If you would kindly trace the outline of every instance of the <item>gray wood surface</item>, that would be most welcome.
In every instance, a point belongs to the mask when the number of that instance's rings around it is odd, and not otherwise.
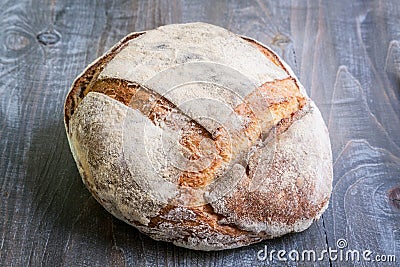
[[[399,0],[375,1],[201,1],[67,0],[0,0],[0,266],[261,266],[265,265],[290,266],[400,266],[400,4]],[[69,149],[63,124],[63,102],[72,81],[86,66],[129,32],[150,29],[165,24],[191,21],[209,22],[257,39],[271,46],[289,63],[321,110],[330,131],[334,158],[334,190],[329,208],[321,219],[304,232],[233,250],[214,252],[199,252],[176,247],[168,243],[156,242],[108,214],[90,195],[82,183]],[[319,252],[330,247],[334,250],[340,238],[347,240],[348,249],[371,250],[374,254],[396,255],[398,261],[384,264],[376,262],[342,262],[325,259],[321,261],[280,262],[277,257],[260,262],[256,253],[267,244],[269,250],[315,250]]]

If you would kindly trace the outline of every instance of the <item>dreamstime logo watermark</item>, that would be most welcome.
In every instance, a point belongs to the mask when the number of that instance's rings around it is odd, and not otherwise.
[[[252,80],[244,74],[232,68],[222,64],[211,62],[191,62],[170,67],[158,73],[140,85],[139,90],[143,90],[149,99],[143,100],[135,94],[131,99],[130,106],[134,107],[124,121],[123,134],[123,144],[124,156],[130,171],[140,177],[147,175],[144,179],[134,180],[156,199],[163,203],[168,203],[172,200],[177,204],[183,206],[198,206],[212,202],[228,194],[245,175],[246,165],[251,152],[251,145],[244,132],[249,122],[254,123],[252,127],[261,133],[261,126],[255,116],[252,106],[245,99],[257,86]],[[210,175],[214,178],[203,178],[208,181],[200,186],[187,186],[179,183],[183,173],[187,175],[188,179]],[[267,118],[272,118],[271,112],[266,107],[263,114]],[[253,163],[258,161],[258,155],[253,155]],[[138,157],[143,161],[143,165],[137,164]],[[275,145],[273,137],[268,143]],[[140,118],[141,114],[152,120]],[[241,104],[242,110],[236,110]],[[198,132],[209,133],[203,135]],[[271,152],[270,158],[274,157]],[[150,171],[148,165],[152,166]]]
[[[362,261],[369,262],[396,262],[396,255],[376,254],[372,251],[367,249],[365,250],[349,249],[348,246],[347,240],[343,239],[338,239],[336,242],[336,248],[330,248],[319,251],[313,250],[292,250],[288,251],[284,250],[268,250],[267,244],[263,249],[259,250],[257,254],[257,259],[261,261],[272,261],[274,260],[286,262],[287,261],[295,261],[312,262],[328,260],[334,262],[358,262]]]

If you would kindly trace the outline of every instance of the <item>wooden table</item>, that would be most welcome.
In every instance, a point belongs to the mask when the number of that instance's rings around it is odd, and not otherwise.
[[[318,252],[328,248],[336,249],[338,239],[345,239],[350,249],[362,251],[368,249],[375,255],[396,255],[398,260],[384,266],[400,266],[400,6],[399,0],[377,1],[202,1],[66,0],[23,0],[19,1],[1,0],[0,6],[0,266],[81,266],[255,266],[271,264],[284,266],[383,266],[377,262],[341,262],[325,258],[321,261],[281,261],[276,257],[261,262],[256,254],[266,246],[271,250],[314,250]],[[129,32],[151,29],[160,25],[192,21],[209,22],[257,39],[271,46],[289,63],[321,110],[330,131],[334,158],[334,188],[329,208],[321,219],[304,232],[238,249],[216,252],[201,252],[180,248],[167,243],[154,241],[106,212],[91,196],[82,183],[68,146],[63,121],[63,103],[72,81],[86,66]]]

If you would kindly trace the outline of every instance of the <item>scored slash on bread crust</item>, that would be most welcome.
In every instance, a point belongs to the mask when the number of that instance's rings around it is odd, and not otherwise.
[[[332,170],[329,138],[322,118],[316,106],[309,98],[291,71],[279,57],[268,48],[247,37],[239,37],[251,47],[255,48],[276,66],[286,72],[288,77],[264,82],[244,97],[242,102],[233,108],[234,115],[244,118],[239,128],[228,124],[209,131],[203,125],[186,114],[168,99],[155,91],[135,81],[101,75],[107,64],[135,38],[145,36],[146,32],[130,34],[85,71],[74,83],[65,103],[65,124],[72,151],[83,179],[90,191],[103,206],[117,217],[135,226],[141,231],[158,240],[171,241],[178,245],[195,249],[214,250],[237,247],[282,235],[289,232],[304,230],[326,209],[331,189]],[[179,172],[179,177],[171,182],[182,188],[195,189],[210,185],[236,163],[244,172],[240,179],[227,194],[216,200],[196,206],[180,206],[178,202],[171,201],[168,205],[155,204],[148,216],[136,213],[134,195],[116,200],[118,190],[129,190],[129,186],[118,189],[111,181],[106,185],[97,181],[91,174],[87,148],[78,143],[91,138],[77,131],[91,122],[82,120],[90,106],[85,104],[86,111],[79,108],[84,99],[96,93],[108,98],[116,101],[129,109],[137,110],[156,126],[167,132],[179,132],[179,143],[191,162],[201,159],[208,158],[208,164],[197,171],[184,170]],[[201,28],[208,24],[195,23],[184,27]],[[310,148],[308,143],[317,138],[318,147]],[[248,156],[248,164],[242,166],[243,158]],[[118,105],[119,114],[127,111]],[[299,142],[299,146],[291,144],[292,140]],[[270,136],[276,139],[276,144],[271,141]],[[266,157],[275,151],[277,155]],[[101,193],[111,189],[113,193]],[[208,145],[204,146],[204,140],[208,140]],[[128,175],[123,170],[120,175]],[[322,163],[316,161],[319,156]]]
[[[64,109],[64,119],[67,131],[69,126],[69,121],[74,112],[83,98],[85,90],[90,87],[90,83],[96,81],[98,76],[105,66],[115,55],[119,51],[126,45],[128,41],[136,38],[145,32],[136,32],[138,33],[133,33],[125,37],[108,52],[90,65],[74,82],[71,89],[66,98]]]
[[[210,167],[197,172],[183,172],[179,181],[179,186],[199,187],[207,185],[215,178],[216,174],[222,163],[231,160],[233,151],[229,152],[230,144],[225,140],[229,139],[226,135],[234,136],[234,144],[237,150],[246,150],[253,146],[257,140],[270,133],[272,129],[276,130],[276,126],[284,126],[277,129],[281,132],[289,127],[293,120],[299,118],[300,111],[307,105],[307,99],[301,94],[295,78],[290,77],[265,83],[246,96],[243,103],[235,107],[234,111],[240,116],[249,118],[239,132],[228,132],[222,128],[211,134],[199,124],[182,113],[175,105],[159,94],[139,84],[115,78],[105,78],[96,80],[100,72],[112,56],[105,58],[105,62],[100,62],[99,66],[93,66],[93,70],[89,69],[86,75],[76,82],[75,89],[81,91],[79,98],[70,101],[76,103],[73,108],[77,107],[82,99],[90,92],[96,92],[104,94],[130,107],[138,110],[146,116],[155,124],[160,126],[160,120],[175,131],[181,131],[181,138],[178,142],[188,150],[193,159],[199,158],[202,153],[199,148],[199,144],[204,138],[213,139],[218,152],[215,156]],[[244,38],[258,49],[278,66],[285,69],[279,61],[269,50]],[[69,114],[73,115],[73,110],[69,110]],[[69,94],[72,99],[74,94]],[[170,115],[175,112],[175,116]]]
[[[218,128],[215,132],[210,133],[195,121],[184,114],[169,101],[158,94],[138,84],[114,78],[104,78],[95,82],[89,87],[84,90],[84,97],[90,92],[102,93],[126,105],[139,111],[150,119],[154,124],[171,130],[180,132],[180,138],[179,143],[188,150],[192,160],[196,160],[205,154],[201,149],[200,142],[205,138],[212,140],[217,150],[209,167],[197,172],[182,172],[179,182],[179,186],[200,187],[209,184],[215,177],[218,170],[223,162],[228,162],[232,157],[232,153],[237,153],[241,151],[231,151],[231,146],[227,141],[230,137],[234,139],[232,142],[236,150],[247,150],[257,142],[262,136],[267,134],[278,125],[282,125],[286,122],[285,127],[289,127],[292,122],[293,115],[303,108],[306,103],[305,97],[300,94],[293,78],[289,78],[265,83],[245,98],[243,103],[237,106],[234,111],[241,116],[249,118],[239,132],[227,131],[223,128]]]

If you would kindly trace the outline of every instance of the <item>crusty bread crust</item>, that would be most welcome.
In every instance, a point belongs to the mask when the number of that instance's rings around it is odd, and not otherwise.
[[[215,250],[239,247],[292,232],[302,231],[321,215],[328,205],[332,181],[332,159],[328,132],[317,107],[309,98],[289,67],[269,48],[246,37],[241,37],[215,26],[202,23],[163,26],[153,31],[130,34],[85,70],[74,83],[65,103],[65,123],[70,147],[84,182],[95,198],[111,213],[155,239],[173,242],[177,245],[199,250]],[[142,82],[148,72],[142,70],[137,74],[121,67],[131,61],[149,68],[149,72],[162,70],[157,63],[136,61],[134,51],[151,51],[165,45],[162,37],[173,32],[173,38],[189,43],[181,49],[192,56],[197,52],[186,50],[193,34],[232,44],[232,50],[243,51],[252,63],[233,63],[213,51],[209,52],[219,64],[226,61],[236,67],[267,65],[263,70],[269,73],[247,71],[253,87],[238,91],[239,99],[231,99],[231,108],[223,125],[210,125],[193,117],[191,111],[180,105],[186,95],[161,94],[163,89],[155,82]],[[171,164],[160,151],[156,141],[162,135],[164,144],[168,147],[178,141],[182,153],[188,155],[186,159],[175,159],[183,169]],[[200,46],[194,60],[203,60]],[[154,61],[167,59],[162,53]],[[239,117],[238,124],[233,122]],[[150,70],[153,63],[157,65]]]

